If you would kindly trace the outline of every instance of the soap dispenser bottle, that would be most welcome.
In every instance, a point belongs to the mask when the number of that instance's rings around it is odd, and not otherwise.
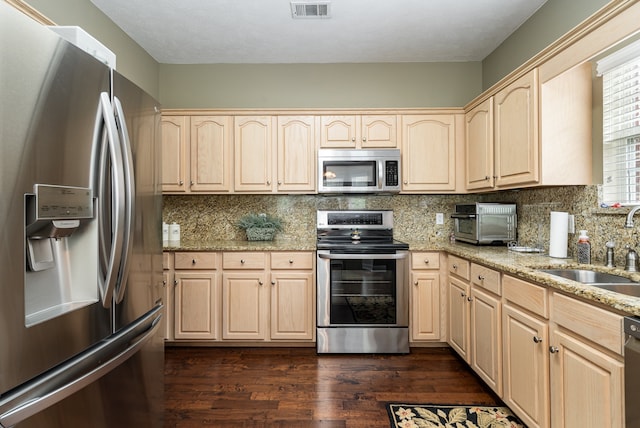
[[[580,230],[580,233],[577,244],[577,262],[581,264],[591,264],[591,246],[589,238],[586,230]]]

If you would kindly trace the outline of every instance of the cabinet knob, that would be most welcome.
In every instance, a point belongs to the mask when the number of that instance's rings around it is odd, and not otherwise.
[[[417,281],[415,281],[414,284],[416,286],[418,286],[419,282]]]
[[[428,265],[429,264],[429,260],[427,258],[426,260],[425,258],[424,263]]]
[[[538,344],[542,342],[542,338],[535,336],[533,338],[534,343]]]
[[[245,260],[243,259],[241,259],[240,262],[241,264],[245,264]]]
[[[178,281],[174,279],[173,283],[175,287],[176,286],[178,285]]]
[[[478,275],[478,280],[482,281],[486,278],[484,276],[480,275]]]
[[[406,180],[403,182],[406,186],[408,183],[408,181]]]
[[[293,259],[289,259],[288,263],[289,261],[289,264],[293,264],[294,262],[294,260]]]
[[[196,263],[196,259],[192,259],[192,264],[195,265]]]
[[[277,184],[280,185],[282,184],[282,181],[278,180]]]
[[[190,182],[191,187],[192,186],[194,185],[194,181],[192,179]]]
[[[470,295],[468,298],[467,296],[467,301],[470,302],[472,302],[473,299]]]
[[[549,348],[549,352],[553,354],[557,353],[559,352],[559,348],[555,346],[550,346]]]
[[[466,297],[466,293],[462,292],[460,293],[461,297],[464,297],[462,298]]]
[[[490,176],[485,176],[485,181],[488,181],[490,178]]]
[[[181,186],[184,184],[183,180],[180,180],[179,183],[180,187]]]
[[[352,137],[351,140],[353,142],[355,142],[356,138],[355,140],[355,137]]]
[[[269,180],[267,180],[266,184],[269,185],[271,185],[271,181]]]
[[[363,142],[366,142],[367,140],[366,136],[365,138],[364,136],[362,139]]]
[[[452,267],[454,270],[457,270],[458,267],[457,264],[453,264]]]
[[[165,280],[162,281],[163,287],[166,287],[167,283],[167,281]]]
[[[261,286],[264,284],[262,280],[258,280],[258,284]]]
[[[271,284],[275,286],[276,282],[277,281],[273,280],[272,279]]]

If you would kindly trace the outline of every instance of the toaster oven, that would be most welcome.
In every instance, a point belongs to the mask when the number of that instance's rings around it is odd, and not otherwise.
[[[454,239],[464,242],[480,245],[496,245],[505,244],[511,241],[516,241],[517,237],[517,222],[516,205],[511,203],[475,203],[471,204],[456,204],[455,209],[455,213],[451,216],[454,220]]]

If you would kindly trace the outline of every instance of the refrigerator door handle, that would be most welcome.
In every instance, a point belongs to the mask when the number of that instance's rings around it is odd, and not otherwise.
[[[125,189],[124,195],[125,201],[124,236],[123,248],[119,278],[116,293],[116,303],[122,302],[126,288],[130,262],[130,256],[133,246],[133,221],[135,217],[135,179],[132,149],[123,108],[119,99],[114,96],[115,119],[118,126],[121,149],[123,156],[124,183]]]
[[[123,249],[124,237],[125,207],[125,183],[122,152],[113,110],[108,93],[104,92],[100,96],[100,104],[99,113],[102,117],[102,122],[106,131],[107,139],[107,144],[102,146],[99,158],[99,175],[97,179],[98,192],[100,243],[104,256],[109,253],[103,273],[104,277],[104,282],[100,284],[100,290],[103,306],[107,308],[111,307],[115,288],[118,280]],[[110,176],[111,180],[111,193],[107,192],[107,185],[104,180]],[[112,166],[111,175],[107,174],[107,153]],[[106,250],[106,242],[111,242],[111,250]],[[106,222],[105,218],[111,218],[110,226]],[[108,199],[113,204],[108,204]]]
[[[11,407],[6,411],[0,410],[0,427],[11,427],[33,415],[57,403],[95,381],[123,363],[140,350],[155,334],[160,325],[160,321],[163,315],[163,305],[159,304],[136,321],[115,334],[66,362],[21,386],[11,392],[0,400],[0,409]]]

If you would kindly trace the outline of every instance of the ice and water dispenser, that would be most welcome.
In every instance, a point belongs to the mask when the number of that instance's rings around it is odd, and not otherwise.
[[[95,214],[95,202],[91,188],[36,184],[33,193],[25,195],[25,237],[26,255],[25,278],[25,323],[28,327],[98,301],[98,224]]]

